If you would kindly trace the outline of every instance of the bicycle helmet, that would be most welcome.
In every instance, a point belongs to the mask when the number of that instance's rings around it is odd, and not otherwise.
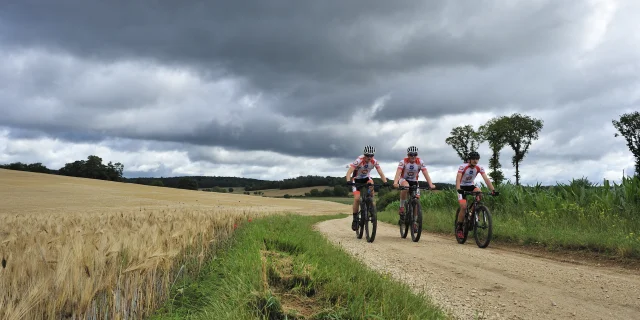
[[[418,148],[414,146],[410,146],[407,150],[408,155],[410,153],[416,153],[417,155],[418,151]]]
[[[467,158],[468,160],[475,159],[479,160],[480,158],[480,156],[478,152],[474,151],[473,151],[469,153]]]
[[[368,145],[366,146],[365,146],[363,151],[364,155],[368,156],[372,156],[374,155],[376,150],[375,149],[373,146]]]

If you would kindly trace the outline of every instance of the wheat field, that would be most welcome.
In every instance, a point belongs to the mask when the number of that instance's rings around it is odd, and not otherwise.
[[[136,319],[145,317],[168,298],[168,293],[177,276],[183,272],[196,272],[211,255],[212,246],[230,237],[236,226],[263,215],[291,212],[303,214],[324,214],[349,213],[349,206],[325,201],[283,199],[174,189],[7,170],[0,169],[0,254],[3,258],[0,273],[0,319]]]

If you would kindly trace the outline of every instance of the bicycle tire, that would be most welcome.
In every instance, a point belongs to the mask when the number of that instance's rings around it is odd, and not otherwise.
[[[366,206],[362,205],[363,202],[361,198],[361,202],[360,211],[358,215],[358,219],[356,233],[357,239],[362,239],[364,232],[364,223],[363,223],[367,213],[366,210]]]
[[[401,238],[406,238],[409,230],[409,224],[407,223],[408,211],[409,213],[410,205],[408,201],[405,204],[405,212],[402,220],[399,219],[399,223],[400,233]]]
[[[416,205],[414,206],[413,207],[414,211],[417,211],[417,215],[416,219],[417,229],[415,232],[413,226],[413,221],[411,221],[411,237],[413,242],[418,242],[421,236],[422,230],[422,213],[420,201],[414,200]],[[413,213],[412,216],[413,218]]]
[[[375,240],[377,225],[377,217],[375,204],[373,203],[372,199],[368,198],[367,201],[368,208],[366,217],[364,221],[367,242],[371,243]],[[371,227],[369,226],[371,223]]]
[[[476,206],[476,211],[475,211],[473,223],[474,227],[474,236],[476,243],[479,248],[486,248],[489,244],[492,238],[492,219],[490,211],[484,205]],[[482,216],[486,218],[487,227],[487,237],[485,241],[480,241],[478,234],[478,229],[480,221],[480,212],[482,212]]]

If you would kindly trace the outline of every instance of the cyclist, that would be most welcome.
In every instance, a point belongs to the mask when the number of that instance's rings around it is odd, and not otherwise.
[[[407,157],[400,161],[397,168],[393,186],[394,188],[398,188],[399,185],[408,186],[418,185],[419,174],[422,172],[431,189],[435,189],[426,167],[424,161],[418,157],[418,148],[414,146],[410,146],[407,150]],[[400,203],[399,212],[400,218],[402,221],[405,209],[404,206],[406,201],[408,190],[402,190],[400,194]],[[417,189],[417,195],[420,196],[420,189]]]
[[[463,191],[481,191],[480,188],[476,187],[474,182],[477,175],[480,174],[489,188],[492,192],[492,195],[498,195],[486,174],[483,167],[479,166],[478,163],[480,156],[478,152],[473,151],[468,154],[467,162],[459,167],[456,178],[456,189],[458,192],[458,200],[460,207],[460,211],[458,216],[456,232],[459,239],[464,237],[462,226],[467,203],[465,198],[463,196]]]
[[[363,183],[374,184],[370,174],[372,169],[375,168],[386,186],[387,180],[378,162],[374,157],[375,152],[375,148],[369,145],[364,147],[363,154],[358,157],[355,161],[350,164],[346,177],[347,183],[353,182],[358,183]],[[357,230],[357,216],[359,208],[360,193],[354,185],[352,191],[354,196],[353,209],[353,215],[352,230]],[[373,196],[374,192],[373,186],[368,187]]]

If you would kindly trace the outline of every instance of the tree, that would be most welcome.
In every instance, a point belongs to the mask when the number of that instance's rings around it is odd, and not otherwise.
[[[483,140],[488,141],[492,154],[492,155],[489,161],[489,167],[492,171],[488,174],[493,180],[495,184],[500,184],[504,179],[504,175],[500,169],[501,165],[499,161],[500,152],[507,143],[505,130],[508,125],[506,117],[497,117],[490,120],[479,128],[478,132],[482,139]]]
[[[503,121],[502,127],[504,134],[505,142],[511,147],[514,152],[514,156],[512,158],[512,163],[515,167],[516,171],[516,185],[520,184],[519,164],[524,158],[530,146],[532,141],[538,139],[538,135],[543,126],[543,121],[538,119],[532,118],[528,116],[515,113],[510,116],[502,117],[497,121]]]
[[[321,196],[321,192],[317,189],[315,188],[311,190],[310,191],[310,196],[313,197],[317,197]]]
[[[228,191],[229,193],[233,193],[234,189],[230,187],[229,186]]]
[[[628,148],[632,153],[635,158],[635,175],[640,177],[640,112],[636,111],[632,113],[626,113],[621,116],[619,120],[612,120],[613,125],[619,131],[615,135],[616,138],[621,135],[626,139]]]
[[[178,182],[177,188],[183,189],[194,190],[198,190],[198,183],[196,179],[186,177],[182,177]]]
[[[321,196],[326,197],[334,196],[333,195],[333,190],[329,189],[330,188],[326,188],[321,192]]]
[[[158,179],[154,179],[151,183],[150,185],[153,186],[163,187],[164,185],[162,181],[163,180]]]
[[[333,191],[333,195],[337,197],[344,197],[348,196],[349,192],[349,191],[346,187],[339,185],[335,185]]]
[[[38,162],[39,163],[36,163],[28,164],[26,170],[32,172],[46,173],[50,173],[50,170],[45,166]]]
[[[477,151],[478,146],[482,141],[482,136],[475,131],[471,125],[464,126],[459,126],[452,129],[449,137],[444,141],[448,144],[452,146],[462,161],[466,161],[466,156],[469,152],[473,151]]]

